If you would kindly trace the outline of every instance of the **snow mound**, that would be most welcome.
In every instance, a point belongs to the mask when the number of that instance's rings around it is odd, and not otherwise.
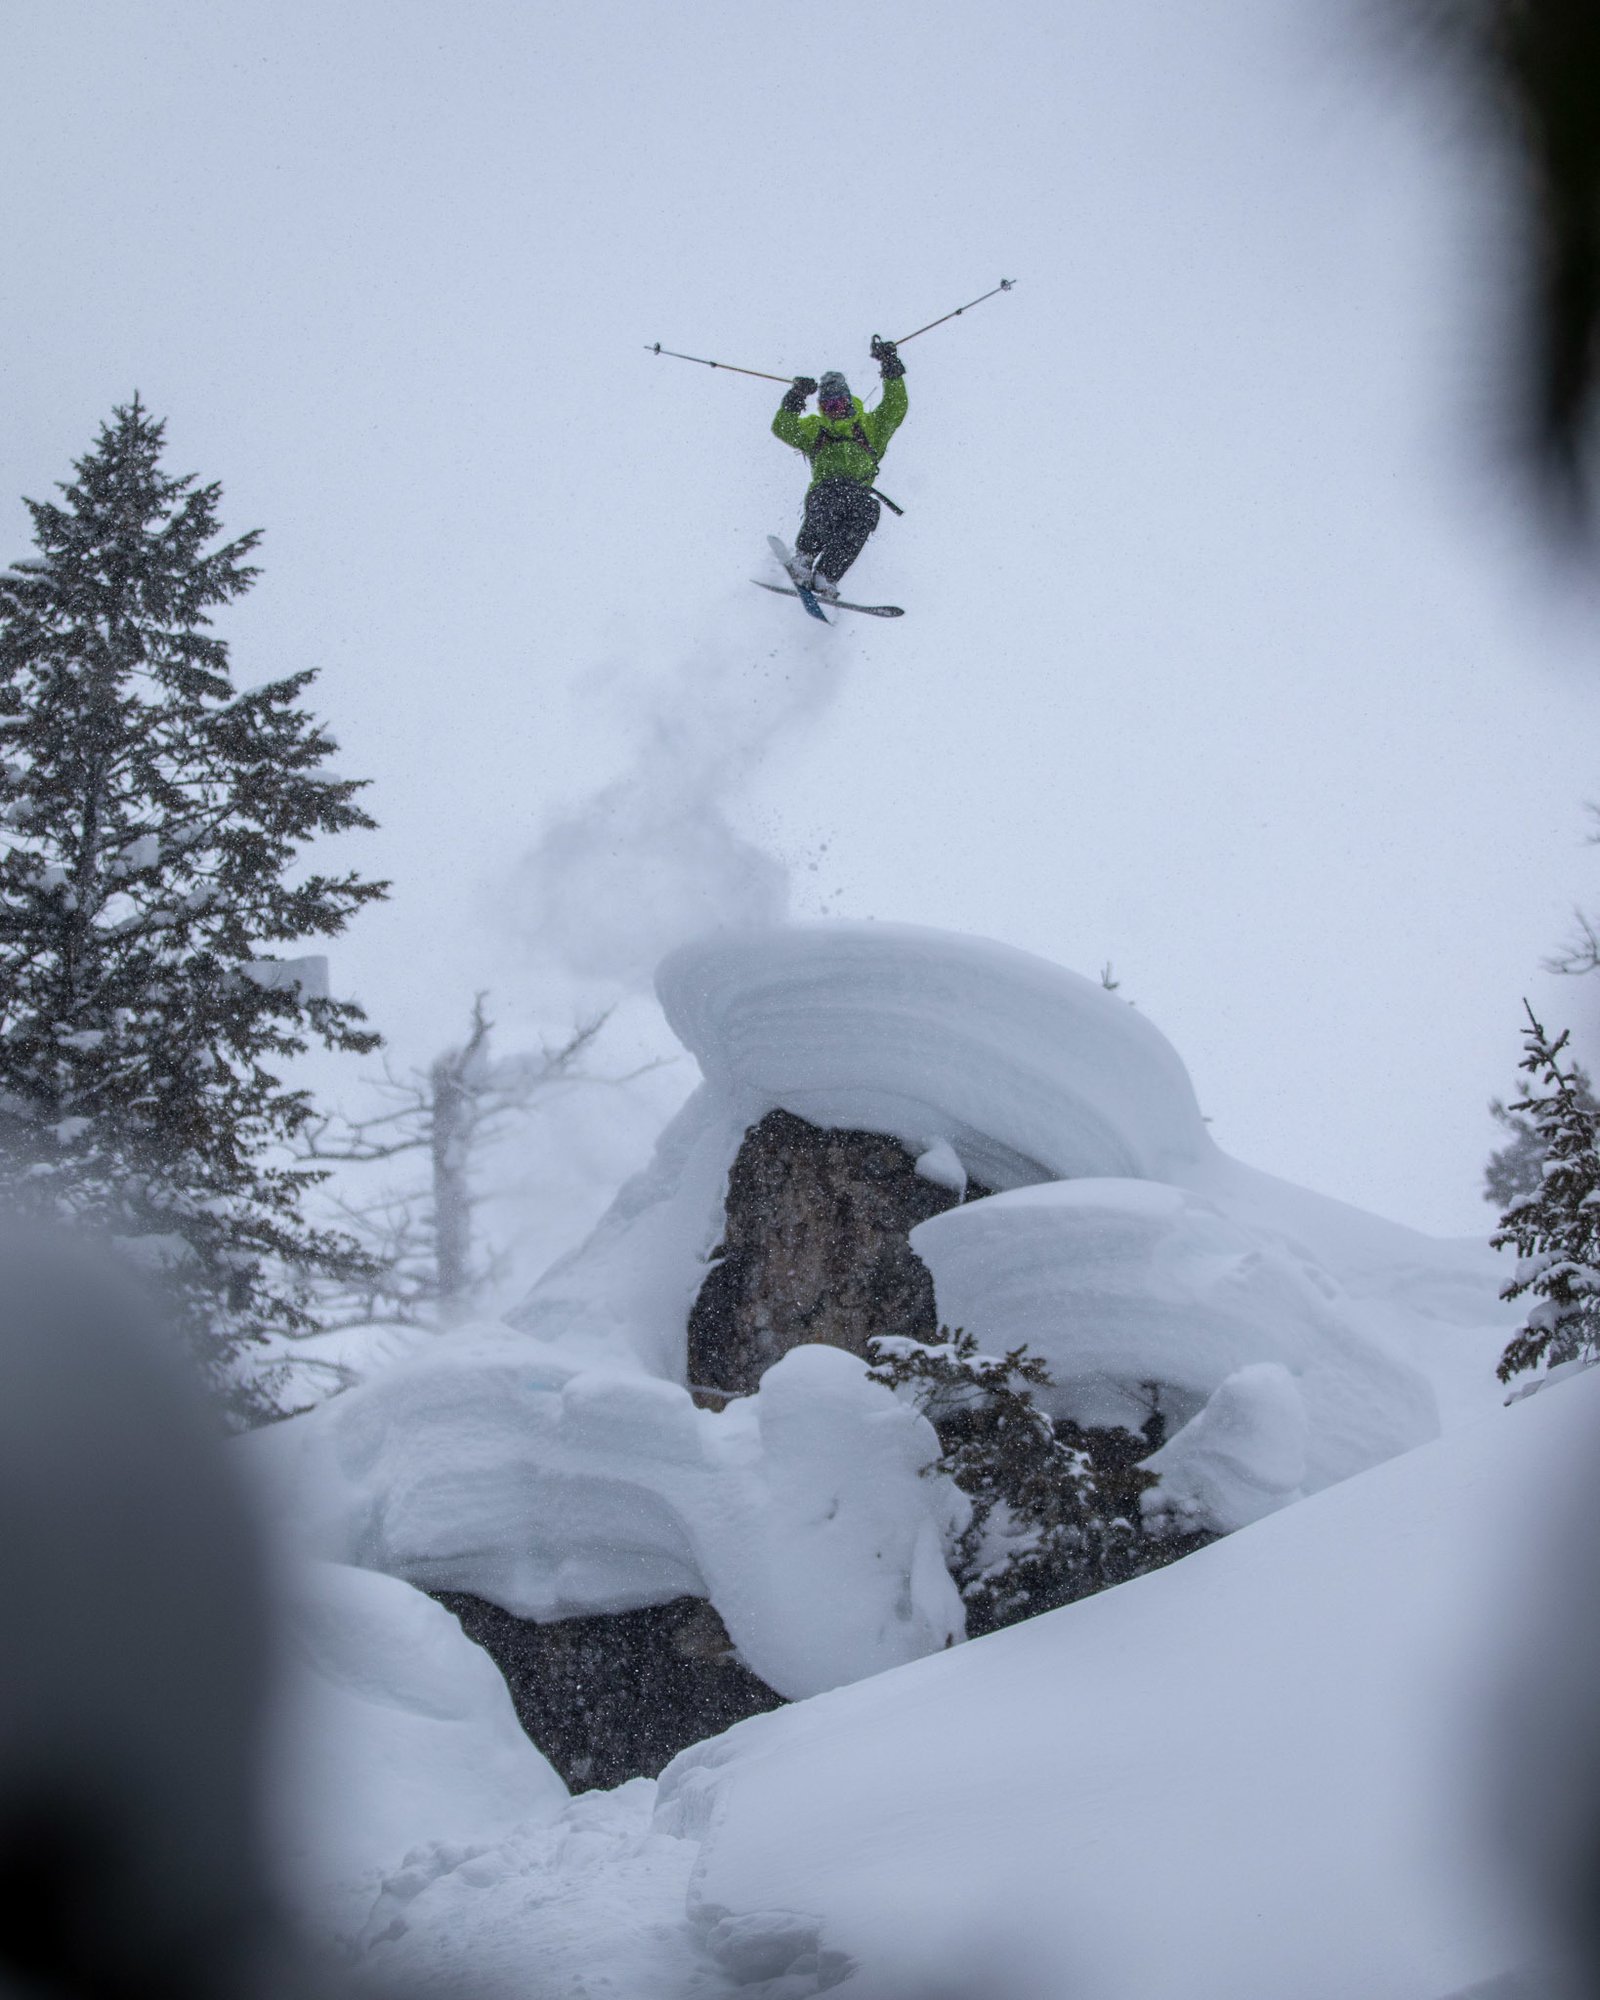
[[[373,1884],[326,1884],[308,1911],[317,1928],[364,1964],[367,1991],[456,1995],[536,1995],[541,2000],[634,2000],[714,2000],[729,1993],[684,1918],[695,1846],[653,1827],[655,1782],[638,1778],[613,1791],[578,1794],[557,1819],[522,1824],[506,1835],[462,1843],[438,1842],[406,1855]]]
[[[404,1582],[359,1569],[319,1562],[294,1572],[285,1593],[287,1688],[273,1768],[281,1843],[292,1873],[315,1891],[328,1881],[362,1881],[421,1845],[489,1839],[521,1823],[550,1821],[566,1806],[567,1787],[520,1728],[501,1673],[445,1609]]]
[[[1422,1374],[1363,1330],[1358,1310],[1320,1265],[1221,1213],[1211,1202],[1180,1188],[1148,1181],[1084,1179],[1021,1189],[947,1211],[918,1226],[911,1241],[933,1274],[941,1320],[974,1334],[986,1348],[1004,1350],[1026,1343],[1047,1360],[1061,1412],[1085,1423],[1139,1425],[1150,1411],[1149,1382],[1160,1383],[1167,1415],[1185,1421],[1229,1378],[1252,1364],[1275,1364],[1292,1378],[1304,1416],[1284,1414],[1303,1440],[1303,1473],[1281,1491],[1324,1486],[1437,1435],[1435,1396]]]
[[[1202,1410],[1144,1464],[1161,1483],[1142,1497],[1146,1514],[1172,1516],[1179,1531],[1195,1524],[1229,1534],[1303,1494],[1306,1480],[1307,1421],[1304,1401],[1288,1369],[1273,1363],[1252,1363],[1236,1371],[1223,1381]]]
[[[440,1349],[250,1441],[277,1489],[322,1556],[375,1569],[425,1588],[465,1590],[534,1620],[637,1608],[688,1594],[710,1597],[745,1664],[782,1695],[802,1697],[942,1648],[964,1633],[964,1614],[941,1553],[966,1504],[946,1483],[920,1477],[940,1447],[927,1421],[867,1376],[863,1362],[832,1347],[799,1347],[766,1374],[759,1393],[716,1412],[698,1409],[682,1387],[633,1372],[570,1369],[555,1356],[505,1341]]]
[[[891,1133],[919,1154],[945,1139],[971,1176],[996,1189],[1079,1175],[1163,1177],[1211,1149],[1185,1066],[1165,1038],[1135,1010],[1089,980],[997,943],[894,924],[835,922],[720,934],[681,947],[658,968],[657,991],[671,1027],[699,1060],[708,1081],[730,1094],[751,1095],[821,1125]]]

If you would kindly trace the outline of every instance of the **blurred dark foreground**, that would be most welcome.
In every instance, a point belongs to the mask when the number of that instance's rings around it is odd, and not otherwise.
[[[310,1991],[317,1982],[272,1899],[258,1807],[272,1652],[262,1548],[209,1409],[161,1334],[153,1308],[104,1261],[73,1245],[0,1237],[0,1987],[24,1994],[209,2000]]]

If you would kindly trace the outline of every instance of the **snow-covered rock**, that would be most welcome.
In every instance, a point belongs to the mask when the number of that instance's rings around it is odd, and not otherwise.
[[[962,1623],[939,1553],[952,1498],[919,1470],[933,1455],[932,1434],[840,1352],[797,1349],[766,1375],[759,1394],[713,1414],[684,1390],[687,1322],[722,1234],[729,1173],[747,1131],[771,1112],[894,1137],[947,1189],[965,1177],[1003,1192],[940,1214],[915,1232],[947,1323],[964,1324],[992,1348],[1026,1340],[1048,1359],[1072,1414],[1093,1422],[1140,1420],[1144,1381],[1160,1381],[1168,1420],[1180,1426],[1234,1384],[1167,1462],[1185,1500],[1231,1523],[1410,1448],[1436,1431],[1435,1389],[1453,1420],[1495,1400],[1492,1366],[1507,1318],[1486,1247],[1442,1244],[1232,1162],[1211,1142],[1180,1058],[1148,1020],[1097,984],[997,944],[894,925],[830,923],[718,935],[674,953],[659,976],[663,1005],[706,1077],[586,1243],[546,1273],[504,1328],[452,1336],[259,1442],[322,1553],[543,1619],[709,1596],[747,1666],[784,1695],[804,1695],[943,1648]]]
[[[891,924],[829,922],[714,935],[674,952],[658,974],[662,1005],[707,1078],[663,1136],[653,1162],[623,1190],[591,1238],[539,1280],[511,1323],[582,1356],[604,1354],[683,1380],[683,1326],[720,1235],[726,1179],[746,1130],[779,1107],[822,1125],[891,1134],[955,1185],[955,1170],[1002,1192],[1070,1179],[1165,1184],[1194,1198],[1191,1215],[1213,1212],[1237,1249],[1260,1248],[1289,1291],[1324,1295],[1330,1320],[1368,1339],[1409,1383],[1400,1420],[1342,1463],[1367,1463],[1432,1433],[1414,1375],[1424,1375],[1451,1421],[1492,1402],[1492,1369],[1512,1318],[1497,1296],[1501,1277],[1487,1244],[1443,1242],[1260,1172],[1225,1155],[1210,1138],[1181,1059],[1150,1021],[1097,983],[991,942]],[[1192,1391],[1201,1400],[1232,1367],[1286,1356],[1233,1349],[1222,1368],[1203,1370]],[[946,1220],[952,1230],[1018,1227],[1017,1221],[967,1224],[976,1206]]]
[[[277,1491],[322,1556],[383,1571],[423,1587],[465,1590],[533,1619],[648,1606],[688,1594],[710,1597],[745,1665],[784,1696],[803,1696],[940,1649],[964,1632],[963,1608],[943,1565],[942,1548],[965,1503],[945,1483],[920,1477],[939,1447],[927,1421],[867,1376],[864,1363],[831,1347],[798,1348],[765,1375],[760,1392],[716,1412],[697,1408],[682,1387],[634,1372],[571,1369],[555,1356],[505,1341],[446,1345],[249,1442]]]
[[[686,1322],[720,1236],[727,1179],[746,1129],[771,1108],[751,1093],[726,1094],[702,1084],[663,1130],[650,1162],[622,1188],[590,1236],[570,1254],[554,1263],[506,1320],[513,1329],[589,1362],[609,1361],[677,1381],[684,1380]]]

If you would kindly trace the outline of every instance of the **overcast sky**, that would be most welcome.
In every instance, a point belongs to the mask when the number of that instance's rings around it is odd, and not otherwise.
[[[545,5],[519,0],[13,2],[0,88],[4,188],[0,557],[26,551],[21,494],[43,495],[135,387],[169,424],[169,465],[222,480],[229,528],[265,527],[264,580],[228,623],[242,683],[312,664],[345,775],[369,775],[381,834],[344,849],[397,888],[335,952],[335,976],[413,1061],[455,1032],[475,986],[491,985],[513,1033],[640,981],[654,949],[696,922],[775,906],[915,921],[998,937],[1094,975],[1105,961],[1186,1058],[1219,1141],[1248,1161],[1433,1230],[1480,1230],[1486,1098],[1513,1082],[1521,994],[1593,1037],[1600,986],[1540,977],[1577,901],[1600,907],[1600,850],[1584,846],[1600,706],[1599,615],[1557,586],[1490,451],[1499,324],[1491,175],[1449,98],[1377,45],[1370,9],[1300,0],[997,0],[991,5]],[[648,341],[787,374],[842,366],[866,392],[870,334],[901,334],[1005,277],[1018,288],[907,349],[911,413],[883,469],[906,518],[887,521],[850,580],[909,615],[825,631],[747,581],[766,572],[765,533],[793,533],[805,469],[767,434],[776,388],[646,355]]]

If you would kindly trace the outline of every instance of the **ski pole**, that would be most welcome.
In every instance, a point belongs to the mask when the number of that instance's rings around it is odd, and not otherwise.
[[[794,378],[750,369],[664,349],[658,341],[653,344],[646,344],[646,350],[657,355],[683,359],[690,362],[758,378],[790,384]]]
[[[1011,290],[1017,281],[1002,279],[997,287],[962,306],[919,328],[912,334],[903,337],[894,344],[899,347],[972,308],[997,294]]]

